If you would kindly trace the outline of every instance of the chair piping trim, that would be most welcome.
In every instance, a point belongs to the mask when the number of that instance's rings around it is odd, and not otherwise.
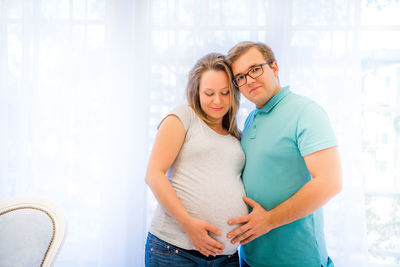
[[[24,207],[20,207],[14,208],[0,212],[0,216],[12,211],[23,209],[29,209],[38,210],[44,212],[50,219],[52,223],[53,229],[53,231],[51,239],[45,253],[40,265],[40,267],[43,267],[44,262],[51,247],[54,241],[55,235],[55,222],[51,215],[46,211],[42,209],[35,207],[30,206],[26,206]]]

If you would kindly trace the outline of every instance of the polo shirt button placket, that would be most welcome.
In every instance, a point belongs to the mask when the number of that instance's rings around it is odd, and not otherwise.
[[[257,128],[255,124],[254,124],[251,130],[251,133],[250,137],[251,139],[255,139],[256,137],[257,132]]]
[[[257,134],[257,127],[256,123],[257,117],[257,113],[253,120],[253,125],[251,130],[250,139],[255,139]]]

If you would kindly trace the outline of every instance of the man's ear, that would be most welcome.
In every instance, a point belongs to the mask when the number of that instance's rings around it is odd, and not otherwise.
[[[272,64],[271,69],[272,67],[275,77],[278,77],[279,69],[278,65],[276,61],[275,60]]]

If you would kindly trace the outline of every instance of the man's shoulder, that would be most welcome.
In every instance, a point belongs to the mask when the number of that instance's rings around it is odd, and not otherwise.
[[[255,109],[251,111],[247,117],[245,121],[242,133],[246,132],[249,126],[253,120],[255,115],[257,111],[257,109]]]
[[[290,93],[285,99],[293,104],[302,105],[304,106],[313,103],[311,104],[316,104],[316,102],[312,99],[306,96],[295,93]]]
[[[319,104],[314,100],[306,96],[298,94],[292,93],[285,98],[285,106],[290,109],[293,114],[301,114],[305,112],[306,110],[310,111],[314,110],[318,111],[323,110],[322,106]]]

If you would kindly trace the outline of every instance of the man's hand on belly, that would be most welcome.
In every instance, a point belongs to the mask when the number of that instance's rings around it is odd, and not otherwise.
[[[231,243],[234,244],[239,241],[243,245],[253,240],[262,235],[267,233],[273,229],[272,224],[272,218],[268,211],[266,211],[263,207],[253,200],[244,196],[243,199],[246,203],[252,207],[252,212],[245,216],[235,218],[228,221],[228,225],[244,224],[227,234],[227,238],[231,239],[232,237]]]

